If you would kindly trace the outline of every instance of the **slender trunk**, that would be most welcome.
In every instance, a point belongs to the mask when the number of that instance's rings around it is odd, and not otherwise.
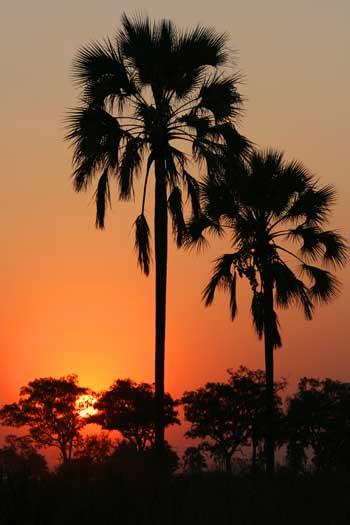
[[[272,327],[273,317],[273,288],[272,279],[267,271],[264,277],[264,332],[265,354],[266,386],[266,427],[265,444],[266,466],[266,471],[269,477],[273,477],[275,468],[275,452],[273,420],[274,420],[274,357],[273,353],[274,349]]]
[[[69,460],[68,461],[68,457],[67,453],[66,448],[65,446],[61,446],[60,449],[62,456],[63,464],[67,464]]]
[[[155,422],[155,450],[160,457],[164,448],[164,380],[165,346],[166,308],[167,255],[167,198],[165,169],[163,160],[159,158],[155,160],[155,211],[154,218],[156,285],[156,327],[155,350],[155,407],[156,411]]]

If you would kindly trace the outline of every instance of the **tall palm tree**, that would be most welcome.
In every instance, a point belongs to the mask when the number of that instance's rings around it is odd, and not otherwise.
[[[267,394],[266,405],[266,465],[268,473],[272,475],[274,470],[273,392],[274,378],[274,349],[281,346],[281,340],[278,321],[275,310],[276,306],[286,308],[292,305],[301,306],[307,319],[311,319],[315,305],[332,299],[339,290],[339,281],[326,267],[341,267],[346,263],[347,249],[345,239],[335,231],[324,229],[336,194],[332,185],[321,186],[301,163],[284,161],[282,153],[270,150],[262,153],[253,151],[248,162],[242,163],[239,175],[234,175],[228,170],[217,178],[208,177],[202,187],[203,215],[192,219],[189,226],[189,243],[199,243],[204,241],[203,230],[209,228],[222,235],[227,228],[231,235],[233,251],[218,258],[210,281],[204,291],[203,296],[206,305],[211,305],[217,286],[229,291],[231,317],[233,321],[237,312],[236,289],[237,276],[248,278],[252,292],[251,313],[258,338],[264,338]]]
[[[171,215],[174,234],[177,244],[181,245],[185,229],[182,190],[186,189],[195,214],[199,212],[198,183],[188,172],[188,156],[181,146],[191,145],[193,160],[204,164],[209,172],[218,172],[222,167],[221,159],[228,144],[238,158],[247,149],[248,141],[235,130],[234,122],[241,109],[241,97],[237,90],[238,76],[225,74],[222,68],[227,62],[226,37],[200,25],[193,30],[181,32],[169,21],[164,20],[154,24],[146,17],[128,18],[124,13],[121,28],[113,40],[107,39],[99,43],[90,43],[78,52],[73,65],[74,76],[81,89],[81,106],[69,113],[67,138],[74,146],[74,187],[76,191],[86,190],[98,174],[98,180],[95,193],[97,210],[96,223],[97,228],[104,228],[105,212],[111,198],[110,184],[113,179],[118,183],[119,199],[126,200],[133,196],[133,181],[145,164],[143,194],[141,212],[135,222],[136,237],[135,246],[138,252],[138,262],[143,272],[148,276],[150,267],[150,231],[145,214],[147,186],[152,172],[155,179],[154,238],[156,282],[156,339],[155,343],[156,435],[156,446],[159,451],[164,443],[164,422],[163,417],[168,225],[168,209]]]

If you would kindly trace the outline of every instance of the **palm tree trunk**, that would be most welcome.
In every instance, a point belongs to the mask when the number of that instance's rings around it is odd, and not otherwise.
[[[156,285],[156,327],[155,350],[155,407],[156,411],[155,422],[155,450],[160,457],[164,448],[164,375],[165,353],[166,306],[167,263],[167,220],[168,216],[167,209],[167,192],[164,162],[159,158],[155,160],[155,209],[154,218]]]
[[[274,350],[272,328],[273,318],[273,288],[272,279],[267,271],[264,277],[264,331],[265,353],[266,388],[266,427],[265,444],[266,466],[266,471],[269,477],[273,477],[275,468],[275,455],[274,432],[273,424],[274,402],[274,357],[273,352]]]

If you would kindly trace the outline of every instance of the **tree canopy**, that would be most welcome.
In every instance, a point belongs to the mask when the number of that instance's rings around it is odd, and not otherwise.
[[[117,379],[108,390],[102,393],[96,405],[99,413],[90,420],[98,423],[105,429],[119,431],[126,440],[133,445],[139,451],[143,451],[147,448],[153,447],[155,438],[155,394],[154,385],[147,383],[140,383],[138,384],[130,379]],[[177,417],[176,403],[169,394],[165,394],[164,401],[164,423],[166,427],[170,425],[179,424]]]
[[[6,404],[0,411],[0,420],[3,425],[15,427],[28,427],[31,438],[38,447],[57,447],[64,463],[71,459],[74,445],[80,437],[80,431],[87,422],[85,418],[81,418],[77,404],[80,395],[86,394],[89,389],[78,386],[77,375],[68,375],[57,379],[52,377],[34,379],[21,389],[18,403]]]
[[[299,382],[298,391],[288,399],[287,414],[288,457],[291,463],[295,458],[300,458],[299,469],[306,462],[308,451],[311,450],[313,463],[318,470],[326,470],[342,469],[350,467],[350,384],[328,378],[323,380],[304,377]]]
[[[236,372],[229,370],[229,378],[227,382],[208,383],[197,390],[185,393],[182,399],[184,406],[185,419],[191,424],[190,430],[185,433],[188,438],[202,438],[200,448],[208,452],[215,459],[224,462],[226,470],[230,471],[232,458],[236,451],[245,446],[252,445],[254,452],[259,441],[264,434],[265,418],[265,408],[266,384],[264,371],[259,370],[253,371],[241,366]],[[278,392],[286,385],[283,381],[275,385],[275,413],[279,414],[281,402]]]

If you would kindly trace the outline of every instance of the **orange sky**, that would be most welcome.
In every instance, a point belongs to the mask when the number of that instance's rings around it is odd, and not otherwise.
[[[141,2],[74,0],[20,2],[16,0],[3,6],[1,40],[1,201],[0,320],[1,340],[0,403],[14,401],[21,386],[35,377],[65,375],[76,371],[82,384],[97,389],[107,388],[116,377],[131,377],[137,380],[153,381],[154,327],[154,272],[148,279],[142,276],[136,264],[132,226],[139,209],[139,203],[120,203],[115,199],[104,233],[94,229],[94,207],[89,194],[74,195],[69,178],[71,154],[63,140],[64,111],[77,103],[77,95],[70,78],[70,65],[77,48],[90,40],[110,35],[118,27],[121,11],[132,12],[143,7]],[[230,34],[233,48],[239,50],[239,67],[247,79],[242,91],[248,101],[241,130],[259,145],[285,149],[288,158],[295,157],[301,160],[326,183],[334,182],[340,194],[332,225],[349,238],[350,190],[348,143],[350,132],[349,94],[350,90],[350,39],[349,35],[350,5],[347,0],[252,1],[231,3],[221,0],[211,3],[179,1],[172,3],[149,0],[146,6],[151,17],[170,17],[181,26],[191,26],[198,22],[211,25]],[[167,325],[166,387],[176,396],[207,381],[224,379],[226,369],[244,364],[250,367],[263,367],[263,350],[252,329],[248,310],[249,292],[244,285],[239,289],[239,318],[234,324],[230,323],[226,297],[219,297],[212,308],[206,310],[200,301],[201,291],[209,276],[212,260],[226,249],[224,244],[217,243],[202,254],[180,252],[172,245],[170,250]],[[350,270],[349,266],[341,275],[344,285],[342,297],[317,312],[313,322],[304,321],[299,311],[282,312],[281,318],[284,347],[276,354],[276,376],[283,375],[293,384],[303,375],[325,376],[350,381],[349,324]]]

